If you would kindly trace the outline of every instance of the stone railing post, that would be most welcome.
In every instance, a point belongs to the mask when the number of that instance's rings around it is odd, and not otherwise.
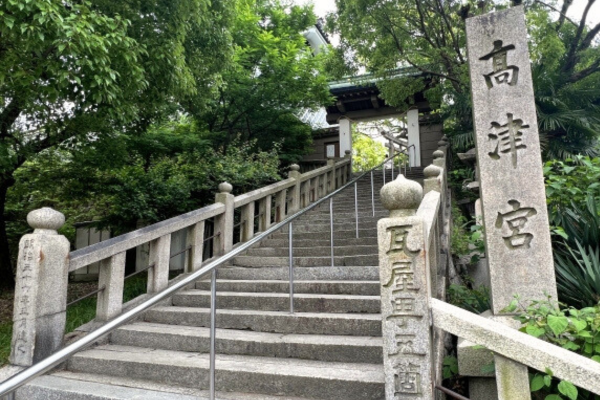
[[[193,272],[199,269],[203,262],[204,237],[205,225],[205,221],[201,221],[189,228],[187,235],[187,245],[191,247],[191,249],[188,257],[186,260],[186,272]]]
[[[171,241],[171,235],[167,234],[150,242],[149,251],[149,263],[154,266],[148,270],[147,293],[156,293],[168,287]]]
[[[424,195],[432,191],[436,191],[442,194],[442,175],[443,169],[433,164],[426,167],[423,172],[425,177],[424,182]]]
[[[346,184],[352,174],[352,153],[350,150],[346,150],[345,153],[345,158],[350,160],[350,163],[349,163],[344,166],[344,170],[345,172],[342,179],[343,180],[342,185]]]
[[[99,288],[105,287],[98,295],[97,301],[96,316],[96,321],[107,321],[121,313],[122,309],[125,268],[126,253],[122,252],[109,258],[100,262],[98,284]]]
[[[225,212],[216,217],[215,216],[214,232],[215,236],[214,240],[213,251],[216,256],[225,254],[231,250],[233,246],[234,216],[234,204],[235,196],[231,194],[233,188],[231,184],[224,182],[219,185],[219,193],[217,193],[215,199],[215,203],[223,203],[225,206]]]
[[[291,196],[291,203],[289,207],[289,214],[291,215],[295,213],[300,210],[301,196],[301,181],[300,179],[301,175],[299,171],[300,169],[299,165],[295,164],[291,164],[288,176],[290,178],[295,179],[296,182],[294,186],[290,188]]]
[[[415,215],[423,196],[423,190],[418,183],[406,179],[402,174],[397,179],[384,186],[381,191],[381,200],[385,208],[390,210],[390,217],[379,220],[378,225],[379,265],[380,270],[382,326],[384,342],[384,364],[386,400],[402,399],[407,398],[429,400],[433,400],[432,343],[431,320],[429,307],[431,292],[427,267],[426,252],[427,247],[425,234],[424,219]]]
[[[327,190],[326,190],[325,194],[328,194],[336,190],[336,170],[335,166],[336,162],[334,158],[329,158],[327,161],[327,166],[331,168],[331,169],[326,175],[326,186]]]
[[[35,231],[31,234],[24,235],[20,242],[17,269],[13,323],[13,332],[10,359],[11,364],[24,367],[30,366],[55,352],[62,346],[66,319],[66,308],[70,245],[68,240],[56,232],[65,222],[65,215],[50,208],[42,208],[28,213],[27,222]]]

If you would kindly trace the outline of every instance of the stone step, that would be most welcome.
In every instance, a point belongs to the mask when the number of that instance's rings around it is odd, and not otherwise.
[[[378,251],[377,247],[372,245],[342,246],[337,246],[334,239],[334,255],[342,255],[346,256],[353,255],[377,255]],[[319,245],[312,247],[304,247],[296,246],[297,243],[294,242],[293,251],[293,257],[299,257],[322,256],[331,256],[331,248],[329,243],[322,243]],[[272,257],[283,257],[288,256],[288,243],[286,242],[285,246],[276,248],[274,247],[262,247],[249,249],[244,255],[249,256]]]
[[[180,400],[188,400],[191,395],[194,400],[209,400],[209,391],[204,389],[170,385],[158,382],[153,382],[143,379],[135,379],[119,376],[115,376],[91,374],[64,371],[54,372],[52,376],[64,378],[77,381],[79,385],[85,385],[89,382],[105,385],[120,386],[126,388],[132,388],[150,390],[167,394],[165,400],[169,399]],[[216,391],[216,400],[308,400],[305,398],[286,396],[273,396],[262,394]],[[38,400],[57,400],[63,398],[55,397],[44,397]],[[146,397],[133,397],[134,400],[144,400]],[[99,400],[99,397],[94,397],[89,400]],[[184,395],[188,397],[177,397],[173,395]],[[65,400],[74,400],[71,396]],[[79,400],[79,396],[74,399]],[[85,396],[83,399],[88,400]]]
[[[334,235],[334,246],[345,246],[362,245],[377,246],[377,237],[374,236],[370,237],[362,237],[357,239],[356,237],[350,238],[336,238]],[[329,245],[329,237],[317,240],[309,239],[299,239],[295,234],[293,239],[294,247],[307,247],[312,245],[325,246]],[[270,239],[266,239],[261,242],[261,246],[276,248],[281,247],[288,248],[288,240],[286,235],[286,238]]]
[[[142,387],[138,388],[125,387],[112,384],[100,383],[87,381],[83,382],[79,379],[72,379],[64,377],[51,375],[49,376],[42,376],[29,383],[17,391],[15,396],[15,400],[200,400],[195,396],[147,389]]]
[[[365,336],[381,336],[381,314],[352,314],[330,313],[297,313],[291,314],[287,311],[228,310],[217,308],[217,328],[250,330],[258,332],[269,332],[289,334],[311,334]],[[208,327],[210,323],[210,309],[191,307],[170,307],[157,307],[147,312],[145,318],[147,322],[178,325]]]
[[[216,390],[253,392],[272,395],[283,394],[317,399],[380,400],[384,397],[384,378],[383,365],[342,363],[330,363],[318,361],[218,354],[216,365]],[[124,346],[107,345],[84,351],[74,356],[69,362],[69,369],[76,371],[117,376],[124,375],[133,378],[186,386],[206,388],[208,384],[209,368],[209,354],[202,354]]]
[[[294,267],[294,280],[304,280],[308,281],[331,280],[358,281],[366,280],[375,281],[379,281],[379,266],[319,266],[317,267]],[[264,280],[280,280],[285,281],[289,279],[289,266],[283,267],[221,267],[218,271],[218,278],[223,279]]]
[[[379,296],[380,290],[380,286],[378,281],[300,281],[296,280],[294,283],[294,293],[318,293]],[[252,292],[275,293],[289,293],[289,282],[277,280],[233,280],[217,279],[217,291],[234,292]],[[210,290],[210,281],[201,281],[196,283],[196,288],[202,290]]]
[[[293,224],[293,233],[318,232],[330,232],[330,223],[325,221],[321,222],[316,222]],[[342,222],[334,223],[333,227],[334,231],[351,231],[356,229],[356,225],[355,221],[348,221],[346,222]],[[359,230],[367,230],[372,229],[376,226],[376,222],[364,222],[359,219]],[[287,232],[288,230],[286,226],[283,231]]]
[[[325,232],[298,232],[293,235],[294,239],[311,239],[316,241],[321,240],[330,240],[330,231]],[[343,239],[356,238],[356,230],[334,230],[334,239]],[[377,230],[376,225],[371,229],[359,229],[359,238],[377,237]],[[271,239],[288,239],[288,232],[278,232],[270,236]]]
[[[335,362],[370,363],[374,364],[382,363],[382,337],[367,337],[324,335],[305,335],[258,332],[243,330],[217,329],[216,334],[216,353],[221,354],[232,354],[268,357],[304,359]],[[134,346],[142,343],[147,347],[158,349],[206,353],[210,351],[210,328],[194,327],[137,322],[120,328],[111,335],[111,343],[117,345]]]
[[[310,213],[306,216],[302,217],[294,222],[294,224],[308,222],[325,222],[329,223],[330,220],[329,211],[323,213]],[[382,212],[376,212],[375,217],[373,217],[371,212],[366,213],[362,212],[358,214],[360,220],[362,221],[376,223],[379,219],[384,218],[389,216],[389,211],[384,211],[386,212],[380,211]],[[334,223],[352,221],[355,219],[355,215],[353,211],[352,213],[338,214],[334,213],[334,217],[333,219]]]
[[[238,256],[233,259],[233,265],[238,266],[250,267],[289,266],[289,257],[272,257],[250,256]],[[378,265],[378,254],[362,255],[357,255],[341,256],[335,253],[333,265],[338,266],[374,266]],[[331,256],[315,257],[304,257],[293,257],[293,265],[300,267],[323,266],[332,265]]]
[[[332,313],[379,313],[381,301],[379,296],[342,295],[330,294],[317,294],[295,293],[294,298],[294,308],[296,312],[306,312],[313,313],[317,312]],[[246,310],[277,311],[285,311],[290,309],[290,298],[288,293],[227,292],[217,291],[217,298],[218,308],[223,309]],[[210,308],[211,292],[196,289],[179,292],[173,296],[172,301],[173,306]]]

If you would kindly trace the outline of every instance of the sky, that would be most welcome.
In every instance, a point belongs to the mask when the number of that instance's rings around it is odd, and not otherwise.
[[[324,17],[329,12],[336,11],[335,0],[295,0],[296,3],[302,4],[313,3],[315,12],[319,17]],[[586,0],[574,0],[574,1],[567,14],[571,18],[578,22],[588,1]],[[600,2],[596,2],[592,7],[588,15],[588,25],[594,25],[600,22]],[[558,6],[562,5],[562,1],[560,1]]]

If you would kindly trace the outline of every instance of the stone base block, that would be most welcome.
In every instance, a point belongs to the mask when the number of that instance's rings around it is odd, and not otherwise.
[[[469,378],[469,400],[498,400],[497,387],[495,378]]]

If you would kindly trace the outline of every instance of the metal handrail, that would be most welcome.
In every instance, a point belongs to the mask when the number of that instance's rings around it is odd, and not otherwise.
[[[399,152],[368,171],[362,173],[362,174],[331,193],[316,201],[282,221],[278,223],[222,256],[199,269],[138,305],[116,317],[84,337],[67,346],[48,357],[18,373],[0,384],[0,398],[13,392],[20,387],[64,362],[71,356],[96,342],[104,336],[133,319],[143,312],[158,304],[175,293],[207,275],[212,272],[211,297],[211,350],[214,349],[215,330],[216,268],[237,256],[255,244],[261,241],[290,223],[290,234],[292,231],[291,226],[292,222],[335,196],[356,183],[366,175],[404,152]],[[214,398],[214,350],[211,353],[211,367],[210,386],[211,398]],[[293,296],[292,280],[290,284],[290,295]],[[289,307],[293,312],[293,301]],[[291,271],[289,278],[293,279]],[[291,245],[290,247],[290,260],[291,258]]]

